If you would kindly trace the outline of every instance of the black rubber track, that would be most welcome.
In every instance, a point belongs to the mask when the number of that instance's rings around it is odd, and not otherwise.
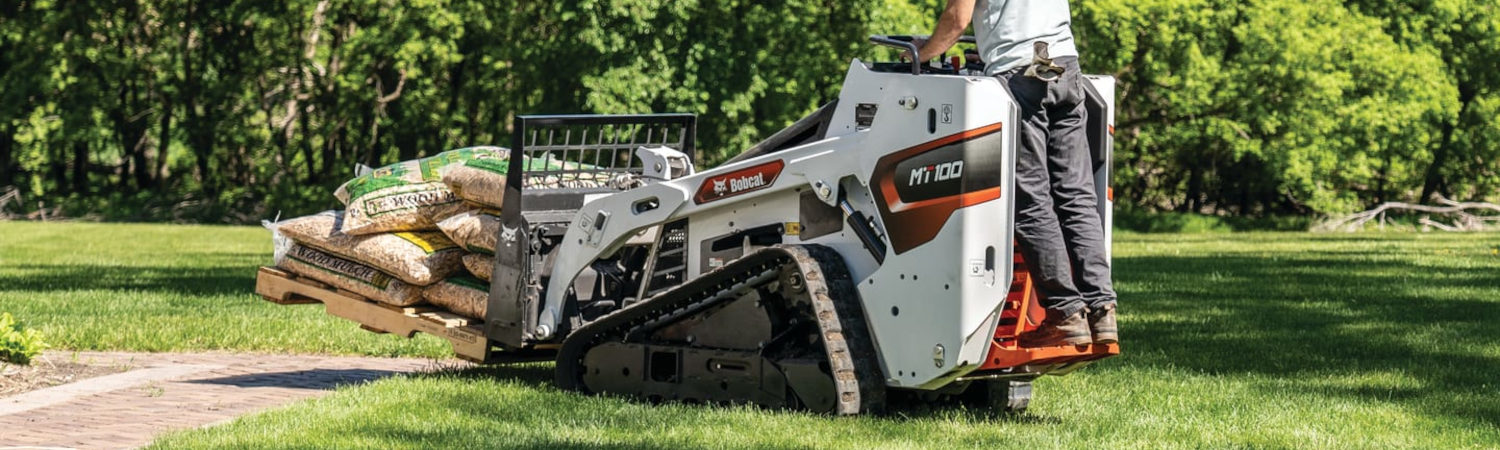
[[[561,389],[592,393],[583,382],[583,358],[593,346],[609,342],[621,342],[636,328],[660,318],[677,315],[686,310],[696,310],[736,298],[719,294],[751,280],[762,279],[765,272],[794,266],[805,282],[819,328],[823,350],[829,363],[838,401],[832,413],[842,415],[883,412],[885,405],[884,381],[855,285],[841,256],[831,249],[818,245],[786,245],[765,248],[674,288],[582,326],[569,335],[558,352],[555,379]]]

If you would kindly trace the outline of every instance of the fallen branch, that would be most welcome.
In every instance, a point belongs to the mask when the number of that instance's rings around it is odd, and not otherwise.
[[[1500,223],[1500,215],[1487,215],[1477,214],[1471,211],[1492,211],[1500,213],[1500,204],[1480,202],[1459,202],[1440,197],[1436,200],[1442,205],[1427,205],[1398,202],[1387,202],[1369,210],[1329,221],[1314,228],[1320,231],[1339,231],[1352,232],[1360,229],[1371,220],[1379,219],[1384,224],[1387,212],[1417,212],[1426,214],[1417,221],[1421,225],[1446,231],[1481,231],[1490,229],[1493,223]],[[1432,219],[1433,214],[1453,219],[1451,224],[1442,223]]]
[[[1422,226],[1437,228],[1444,231],[1454,232],[1455,231],[1463,231],[1459,226],[1451,226],[1434,221],[1427,217],[1423,217],[1418,221]]]
[[[4,210],[6,206],[14,204],[19,208],[22,203],[19,189],[14,187],[7,187],[3,194],[0,194],[0,214],[7,215]]]

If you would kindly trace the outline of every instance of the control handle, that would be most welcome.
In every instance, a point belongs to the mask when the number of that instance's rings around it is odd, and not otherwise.
[[[911,73],[914,75],[921,75],[920,61],[915,61],[919,56],[920,49],[910,37],[905,40],[895,39],[891,37],[883,35],[873,35],[869,37],[870,43],[904,49],[910,52],[914,60],[911,65]]]

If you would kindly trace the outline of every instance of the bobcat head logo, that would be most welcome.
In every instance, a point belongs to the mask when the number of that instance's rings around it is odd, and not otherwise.
[[[713,189],[715,194],[721,194],[727,191],[727,180],[713,180]]]

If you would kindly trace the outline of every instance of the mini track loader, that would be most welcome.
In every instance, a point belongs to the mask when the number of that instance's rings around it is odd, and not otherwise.
[[[564,389],[672,401],[755,404],[845,414],[881,411],[889,394],[924,399],[969,398],[1010,410],[1025,409],[1031,395],[1030,380],[1043,375],[1061,375],[1119,351],[1115,345],[1026,348],[1017,345],[1017,336],[1036,327],[1044,315],[1013,241],[1014,179],[1018,107],[998,79],[982,76],[982,65],[873,63],[851,62],[839,98],[710,171],[693,168],[695,118],[689,114],[517,116],[511,154],[576,162],[573,169],[539,169],[511,163],[487,314],[483,322],[434,321],[432,315],[354,302],[326,292],[270,290],[263,270],[261,294],[281,303],[293,298],[327,303],[328,312],[362,322],[368,329],[406,334],[422,330],[451,340],[459,356],[486,363],[556,359],[556,383]],[[1110,178],[1113,78],[1089,75],[1087,128],[1106,239],[1110,237]],[[644,181],[633,189],[560,187],[535,181],[597,175],[603,171]],[[872,42],[915,50],[909,38],[876,36]]]

